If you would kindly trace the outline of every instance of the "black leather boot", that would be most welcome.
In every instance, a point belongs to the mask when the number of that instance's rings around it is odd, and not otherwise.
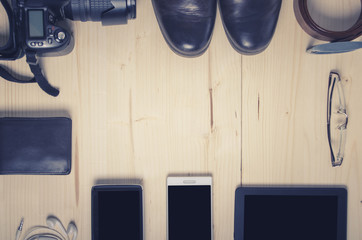
[[[167,43],[174,52],[182,56],[189,57],[195,57],[200,55],[205,52],[210,42],[214,26],[216,14],[216,0],[152,0],[154,9],[161,31]]]
[[[251,55],[260,53],[267,48],[273,36],[278,19],[281,4],[281,0],[219,0],[220,12],[226,34],[231,44],[235,50],[242,54]]]

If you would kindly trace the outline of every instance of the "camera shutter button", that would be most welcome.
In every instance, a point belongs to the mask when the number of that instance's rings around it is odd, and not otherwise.
[[[60,31],[56,33],[55,36],[55,40],[58,42],[62,42],[66,37],[66,36],[65,32],[61,31]]]

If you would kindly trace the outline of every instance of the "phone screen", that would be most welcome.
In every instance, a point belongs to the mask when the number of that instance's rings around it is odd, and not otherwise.
[[[211,240],[212,232],[211,223],[211,186],[201,186],[194,185],[190,186],[168,186],[168,240]]]
[[[114,188],[106,189],[107,188],[93,190],[93,201],[92,205],[93,217],[93,222],[92,226],[93,234],[93,240],[107,240],[111,239],[116,240],[121,240],[125,239],[130,240],[142,240],[143,236],[142,227],[142,193],[141,187],[135,186],[128,187],[122,187],[118,189]]]

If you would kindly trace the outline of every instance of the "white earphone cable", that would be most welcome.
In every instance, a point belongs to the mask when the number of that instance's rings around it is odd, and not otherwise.
[[[64,232],[66,233],[63,234],[57,230],[52,227],[38,225],[33,227],[28,230],[22,240],[36,240],[40,239],[47,240],[70,240],[69,231],[70,230]],[[24,219],[22,218],[16,234],[15,240],[20,240],[20,237],[24,222]],[[73,240],[77,239],[76,238],[76,233],[77,231],[70,231],[71,234],[73,232]],[[43,231],[40,233],[33,233],[37,231]],[[76,228],[74,224],[72,225]],[[60,220],[59,223],[61,224]]]
[[[35,236],[42,237],[46,237],[52,235],[50,236],[54,238],[57,240],[69,240],[69,236],[65,237],[58,231],[54,229],[44,226],[35,226],[30,229],[29,230],[24,237],[23,240],[30,240],[34,238]],[[33,234],[32,233],[39,230],[48,231],[48,232]],[[52,232],[54,233],[49,233],[49,231]]]

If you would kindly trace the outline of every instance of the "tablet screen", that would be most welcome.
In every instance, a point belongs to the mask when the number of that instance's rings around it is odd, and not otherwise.
[[[338,200],[336,196],[279,196],[247,195],[245,198],[244,240],[259,239],[276,239],[280,240],[285,239],[323,239],[336,240],[337,232],[337,214]]]
[[[346,240],[347,210],[347,191],[342,188],[272,188],[242,187],[237,189],[235,201],[235,219],[234,224],[235,240],[262,240],[267,239],[290,240],[318,240],[322,239],[337,240]]]

